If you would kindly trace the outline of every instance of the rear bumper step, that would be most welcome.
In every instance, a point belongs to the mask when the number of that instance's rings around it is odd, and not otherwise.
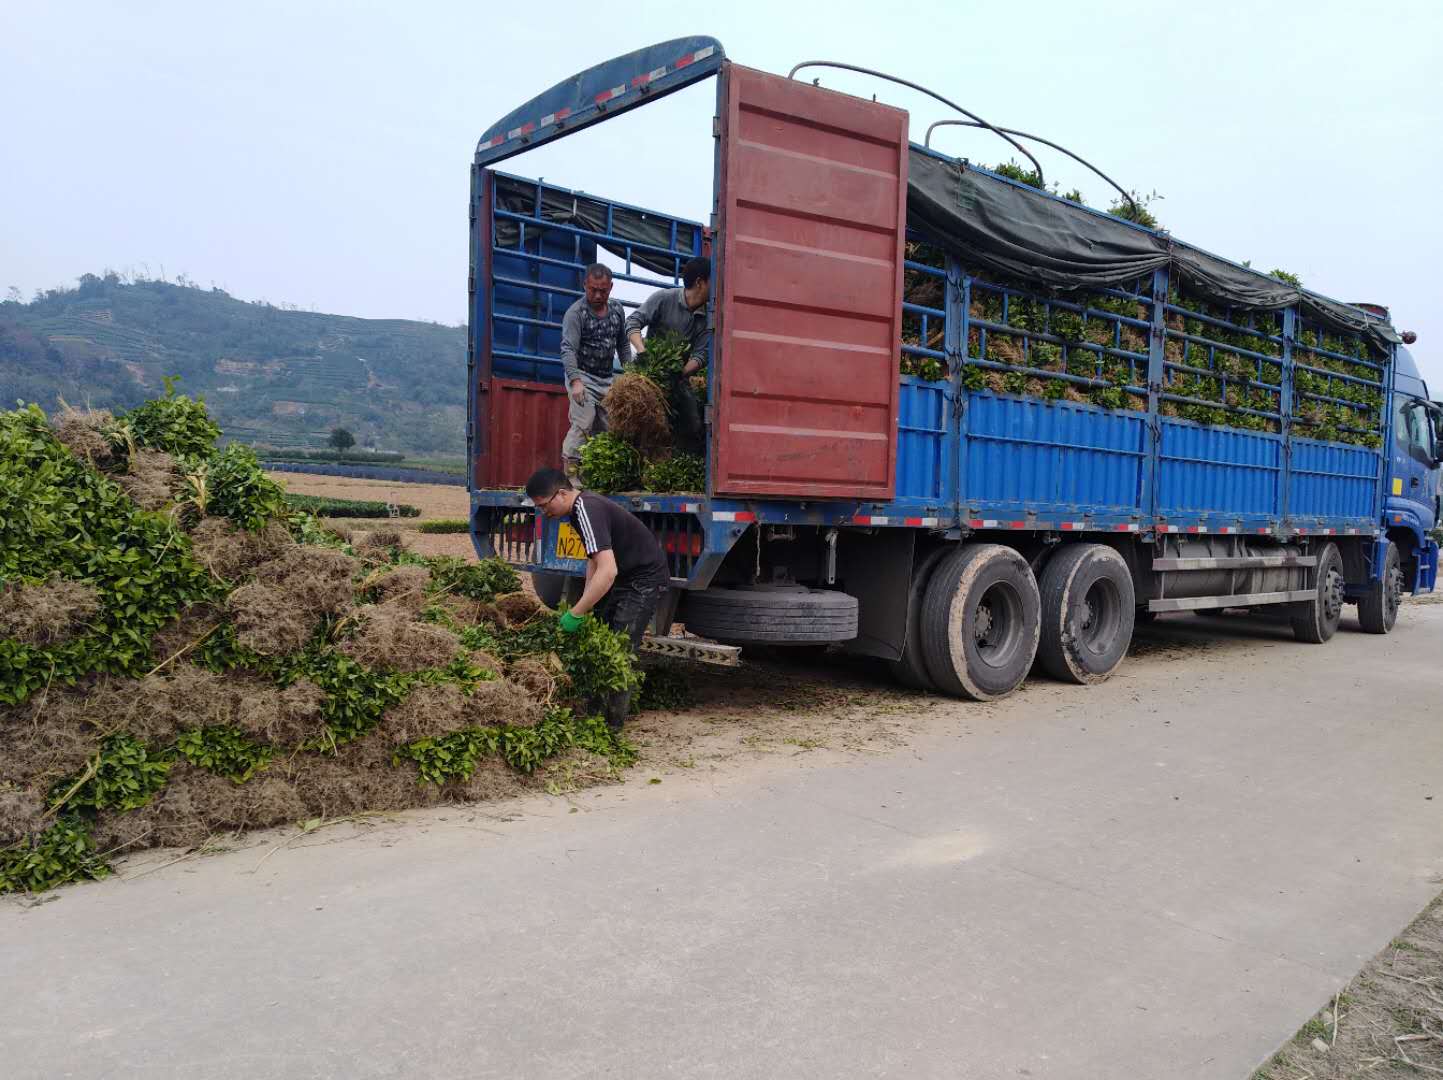
[[[641,643],[640,650],[644,654],[731,668],[740,666],[740,647],[701,641],[693,638],[663,637],[646,635]]]

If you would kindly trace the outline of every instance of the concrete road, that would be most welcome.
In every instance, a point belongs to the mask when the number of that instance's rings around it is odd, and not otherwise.
[[[1443,605],[1410,606],[1388,640],[1345,631],[1326,647],[1295,645],[1285,631],[1238,620],[1167,622],[1151,639],[1199,643],[1181,650],[1146,649],[1107,685],[1086,690],[1039,682],[996,707],[941,702],[909,748],[805,769],[782,760],[712,785],[674,775],[580,796],[577,813],[563,800],[535,799],[510,818],[423,815],[384,833],[301,850],[257,848],[70,890],[42,906],[0,905],[0,1072],[7,1077],[969,1077],[1242,1079],[1439,891],[1443,873]],[[1200,643],[1205,626],[1236,635],[1211,648]]]

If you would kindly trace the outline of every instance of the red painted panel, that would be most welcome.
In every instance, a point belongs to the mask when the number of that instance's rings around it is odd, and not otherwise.
[[[716,322],[717,400],[712,428],[713,490],[719,494],[886,499],[893,497],[899,386],[894,362],[900,326],[908,125],[906,112],[728,63],[723,73],[718,212],[719,265]]]
[[[476,486],[480,488],[520,487],[537,468],[560,466],[561,446],[569,425],[565,391],[561,384],[492,379],[487,393],[482,395],[482,407],[489,412],[489,435],[486,453],[478,456],[476,466]]]

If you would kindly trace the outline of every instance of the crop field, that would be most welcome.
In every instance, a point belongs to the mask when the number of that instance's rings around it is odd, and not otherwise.
[[[291,494],[338,499],[361,500],[415,506],[420,512],[419,517],[408,520],[415,521],[443,518],[465,518],[469,513],[469,497],[465,488],[451,485],[405,483],[303,473],[269,472],[267,476],[281,485]]]

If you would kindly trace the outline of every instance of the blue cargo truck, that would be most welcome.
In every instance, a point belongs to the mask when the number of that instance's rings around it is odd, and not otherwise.
[[[539,592],[553,602],[577,587],[585,566],[567,526],[542,518],[517,490],[533,467],[556,464],[566,421],[559,352],[561,314],[580,295],[583,266],[607,256],[621,282],[672,286],[691,255],[713,257],[705,491],[613,495],[656,531],[676,586],[656,618],[654,649],[706,659],[752,645],[827,645],[887,660],[905,684],[985,701],[1012,692],[1035,666],[1078,684],[1104,680],[1126,656],[1135,623],[1168,612],[1241,609],[1284,616],[1302,641],[1327,642],[1350,604],[1363,631],[1388,634],[1403,594],[1432,591],[1437,575],[1442,416],[1384,307],[1336,302],[1174,239],[910,142],[905,111],[731,63],[717,40],[697,36],[654,45],[579,73],[512,112],[481,137],[472,169],[468,448],[474,546],[532,572]],[[713,211],[706,224],[496,170],[498,162],[710,77],[717,83]]]

